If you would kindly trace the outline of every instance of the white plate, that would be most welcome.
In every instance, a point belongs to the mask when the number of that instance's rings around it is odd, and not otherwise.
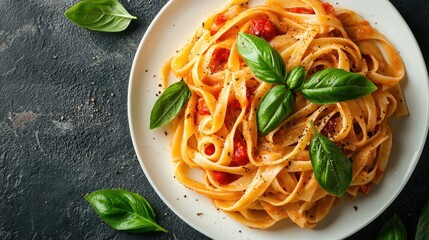
[[[408,105],[410,116],[393,120],[392,125],[395,139],[390,161],[384,178],[380,184],[372,188],[368,196],[361,194],[356,198],[346,198],[333,208],[326,219],[313,230],[302,229],[287,220],[277,224],[272,229],[266,230],[251,229],[234,221],[214,207],[207,198],[185,188],[173,178],[173,169],[170,161],[169,136],[165,136],[165,129],[149,130],[149,121],[150,111],[156,99],[156,95],[161,89],[158,85],[160,81],[160,71],[163,63],[185,44],[192,36],[205,18],[223,8],[228,1],[198,0],[172,0],[166,4],[147,30],[138,48],[131,70],[128,101],[128,114],[132,139],[138,158],[146,176],[162,200],[182,219],[192,227],[211,238],[218,239],[337,239],[348,237],[368,224],[387,208],[406,184],[417,163],[423,148],[427,134],[429,120],[428,77],[423,58],[415,39],[404,20],[388,0],[361,0],[357,1],[343,0],[328,1],[335,6],[352,9],[366,19],[389,39],[400,53],[406,67],[406,78],[401,82]]]

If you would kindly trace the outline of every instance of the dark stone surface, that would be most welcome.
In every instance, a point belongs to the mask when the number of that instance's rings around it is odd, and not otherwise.
[[[65,18],[62,14],[77,1],[30,0],[26,1],[2,0],[0,6],[0,210],[0,239],[204,239],[205,237],[187,225],[168,209],[151,187],[140,167],[134,152],[128,128],[126,103],[129,73],[134,55],[142,36],[152,20],[167,0],[157,1],[149,0],[139,1],[133,0],[121,1],[130,13],[139,17],[123,33],[100,33],[79,28]],[[112,230],[96,216],[95,212],[83,198],[84,194],[103,188],[121,188],[140,193],[151,203],[157,215],[158,222],[169,230],[169,234],[155,233],[140,235],[128,234]],[[414,234],[419,212],[429,195],[428,160],[429,156],[427,143],[416,170],[403,191],[390,207],[367,227],[348,239],[373,239],[381,226],[394,212],[404,220],[410,240]],[[427,62],[429,62],[429,20],[429,2],[425,0],[414,1],[391,0],[405,19],[415,35]]]

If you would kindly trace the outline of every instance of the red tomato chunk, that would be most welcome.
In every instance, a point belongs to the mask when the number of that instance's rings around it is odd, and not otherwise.
[[[198,114],[203,115],[210,115],[210,112],[208,108],[206,103],[203,98],[201,98],[198,100],[197,107]]]
[[[368,183],[364,185],[359,186],[361,187],[359,188],[362,193],[367,194],[368,194],[371,189],[372,185],[371,183]]]
[[[329,3],[325,2],[324,4],[323,2],[324,11],[325,9],[326,14],[330,15],[334,15],[334,10],[335,10],[333,6]]]
[[[277,34],[277,30],[274,24],[269,20],[263,17],[257,17],[259,18],[252,19],[250,22],[249,26],[248,33],[262,38],[268,41],[272,40]]]
[[[249,161],[249,160],[246,148],[246,144],[244,140],[240,140],[242,141],[235,141],[234,143],[234,147],[231,164],[235,166],[239,166],[246,165]]]
[[[222,48],[218,48],[214,50],[212,58],[210,64],[210,69],[212,73],[215,73],[220,71],[224,69],[226,64],[227,64],[230,53],[230,50]]]
[[[210,29],[211,35],[213,35],[224,25],[227,20],[227,18],[222,14],[217,14],[212,25]]]
[[[205,147],[204,152],[205,154],[209,155],[209,156],[214,154],[215,152],[215,148],[214,144],[209,144],[209,145]]]
[[[226,172],[214,171],[213,174],[214,179],[219,183],[219,184],[224,185],[228,184],[236,180],[237,178],[235,174],[227,173]]]
[[[295,8],[289,8],[288,11],[291,12],[299,14],[313,14],[316,13],[312,10],[314,9],[305,8],[301,7],[297,7]]]

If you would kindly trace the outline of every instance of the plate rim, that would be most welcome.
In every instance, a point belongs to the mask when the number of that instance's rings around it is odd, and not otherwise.
[[[199,232],[209,237],[204,229],[201,228],[188,219],[169,202],[164,196],[152,178],[145,165],[143,160],[141,159],[140,152],[137,147],[136,138],[133,128],[135,119],[133,117],[132,109],[134,105],[132,88],[135,80],[135,70],[139,61],[139,57],[141,56],[145,43],[150,36],[152,31],[154,31],[154,27],[159,20],[170,7],[175,3],[181,0],[170,0],[165,4],[152,21],[141,39],[134,57],[130,73],[128,88],[127,105],[127,110],[129,125],[129,129],[133,145],[135,151],[140,165],[147,179],[157,194],[168,207],[184,222]],[[375,214],[374,214],[358,228],[353,231],[348,235],[343,237],[348,237],[360,230],[364,228],[378,217],[390,206],[402,191],[407,183],[408,183],[420,159],[427,140],[429,128],[429,113],[426,111],[426,127],[424,130],[424,135],[421,143],[415,154],[416,160],[409,165],[409,168],[401,184],[385,203],[382,208],[377,210]],[[395,11],[395,17],[399,17],[399,19],[406,28],[407,32],[406,34],[412,37],[413,41],[412,45],[417,46],[419,62],[424,66],[424,70],[426,81],[427,83],[429,80],[428,73],[421,49],[414,35],[409,26],[398,10],[396,8],[390,1],[385,0],[382,2],[389,4],[391,8]],[[429,95],[429,88],[425,90]],[[205,11],[209,12],[210,8]]]

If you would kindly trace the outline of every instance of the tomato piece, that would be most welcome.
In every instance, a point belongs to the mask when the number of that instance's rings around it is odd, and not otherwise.
[[[220,71],[224,69],[226,64],[227,64],[230,53],[230,49],[218,48],[213,51],[213,53],[212,58],[210,64],[210,69],[212,73],[215,73]]]
[[[214,21],[210,29],[211,35],[213,35],[226,23],[227,19],[224,14],[217,14],[214,19]]]
[[[221,14],[217,14],[214,20],[214,22],[216,25],[220,25],[224,24],[227,20],[228,19],[224,16],[226,15]]]
[[[290,8],[286,9],[290,12],[291,12],[299,14],[314,14],[316,13],[312,10],[314,9],[310,9],[302,7],[298,7],[294,8]]]
[[[360,185],[359,190],[365,194],[368,194],[370,190],[372,185],[371,183],[366,183],[368,184]]]
[[[205,101],[203,98],[199,98],[197,105],[197,110],[200,115],[210,115],[210,110],[209,110]]]
[[[231,164],[235,166],[239,166],[246,165],[249,161],[248,155],[247,153],[246,144],[244,140],[238,140],[234,141],[234,147],[233,151],[232,160]]]
[[[205,147],[204,152],[206,155],[210,155],[209,156],[214,154],[215,152],[215,148],[214,144],[210,144],[206,146]]]
[[[277,34],[277,30],[275,26],[270,20],[263,17],[257,17],[259,18],[255,18],[250,21],[249,26],[248,33],[262,38],[266,40],[267,41],[269,41],[274,38]]]
[[[323,4],[324,9],[326,13],[326,14],[331,15],[335,15],[334,13],[335,9],[334,8],[330,3],[326,2],[324,3]]]
[[[237,178],[238,177],[234,174],[228,173],[227,172],[213,171],[213,177],[219,184],[224,185],[228,184],[236,180]]]

